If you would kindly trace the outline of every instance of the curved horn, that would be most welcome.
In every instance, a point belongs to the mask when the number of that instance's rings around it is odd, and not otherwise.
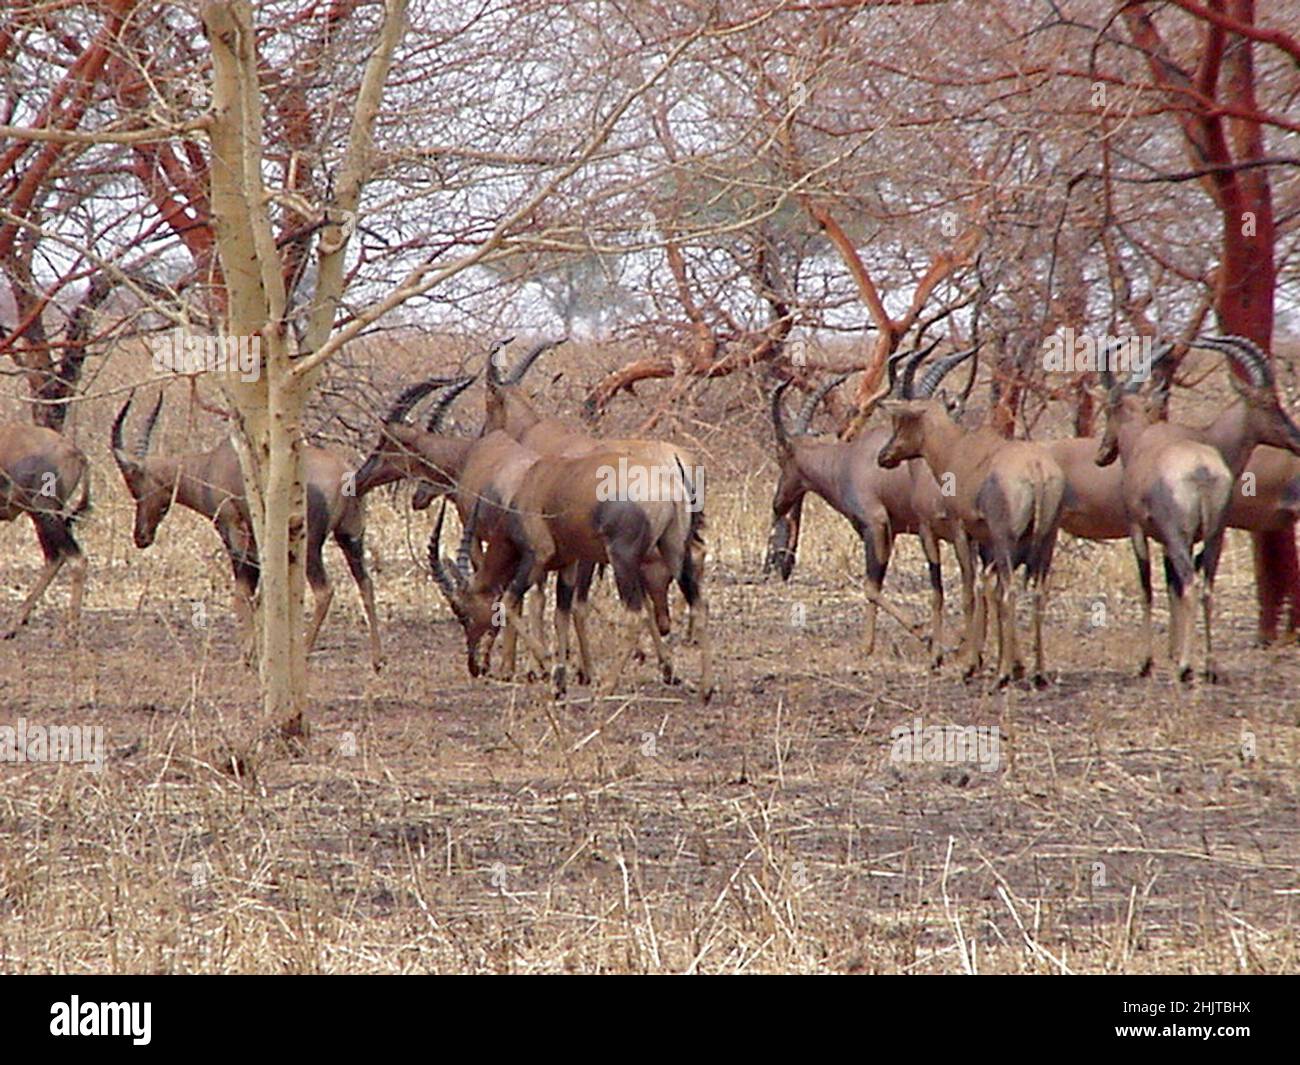
[[[794,435],[807,435],[813,415],[818,404],[836,387],[849,377],[850,373],[843,373],[824,382],[813,391],[807,399],[797,419],[793,429]]]
[[[159,418],[163,402],[163,394],[161,390],[151,412],[146,421],[142,433],[135,450],[135,457],[142,462],[147,456],[155,429]]]
[[[467,586],[472,576],[471,561],[472,549],[477,540],[476,530],[482,498],[476,500],[469,517],[465,523],[456,558],[457,575],[462,587]]]
[[[1116,383],[1114,375],[1111,369],[1111,361],[1110,356],[1111,346],[1108,342],[1106,350],[1101,358],[1098,373],[1103,386],[1106,391],[1108,404],[1113,399],[1116,393]]]
[[[498,370],[496,355],[514,341],[514,335],[496,340],[490,347],[487,358],[487,380],[489,385],[496,386],[503,383]]]
[[[930,366],[915,389],[915,398],[930,398],[944,377],[954,368],[977,351],[978,346],[973,346],[959,352],[945,356]]]
[[[979,351],[981,346],[977,337],[973,337],[975,352],[969,375],[965,386],[957,397],[957,410],[964,413],[965,406],[973,390],[979,370]]]
[[[921,364],[940,342],[940,337],[923,349],[914,349],[902,373],[900,399],[910,399],[914,398],[913,392],[915,376]]]
[[[111,450],[120,469],[124,472],[137,468],[138,464],[132,455],[125,450],[123,439],[123,426],[131,407],[134,395],[130,395],[119,411],[113,423],[111,433]]]
[[[887,382],[886,395],[892,394],[898,386],[898,365],[912,353],[899,350],[889,357],[886,364],[886,374]]]
[[[787,380],[778,385],[773,391],[771,397],[771,414],[778,446],[785,449],[789,444],[788,434],[784,424],[782,412],[782,399],[785,392],[790,386],[792,382]]]
[[[1129,374],[1121,389],[1125,395],[1138,393],[1150,377],[1150,366],[1147,374],[1143,374],[1137,369],[1130,370]],[[1125,341],[1112,340],[1108,342],[1103,365],[1110,365],[1112,353],[1117,351]],[[1173,344],[1169,343],[1167,351],[1163,347],[1158,357],[1152,359],[1152,367],[1168,354],[1168,350],[1172,350]],[[1130,339],[1127,343],[1129,348],[1130,364],[1132,363],[1132,351],[1135,343],[1141,343],[1136,339]]]
[[[1153,356],[1150,369],[1154,371],[1162,366],[1166,360],[1170,357],[1176,346],[1175,341],[1168,341],[1161,345],[1155,356]]]
[[[409,386],[400,392],[383,418],[384,424],[396,424],[404,422],[416,405],[434,390],[447,384],[449,379],[439,378],[431,378]]]
[[[875,391],[859,404],[857,419],[862,419],[869,415],[880,401],[893,393],[898,385],[898,379],[897,368],[900,362],[914,354],[914,352],[900,351],[889,357],[886,364],[886,381],[878,385]]]
[[[1198,343],[1222,352],[1241,372],[1251,386],[1256,388],[1269,389],[1274,388],[1274,378],[1268,358],[1257,344],[1245,337],[1234,335],[1230,336],[1203,338]]]
[[[549,349],[565,342],[567,337],[556,339],[546,340],[534,346],[519,362],[511,371],[509,375],[502,383],[507,386],[518,385],[539,356]]]
[[[434,433],[440,433],[443,428],[442,424],[447,412],[456,399],[476,380],[477,375],[468,375],[453,383],[438,399],[432,407],[427,424],[427,431]]]
[[[1169,360],[1176,346],[1176,341],[1164,341],[1152,357],[1148,371],[1150,377],[1154,379],[1160,376],[1171,376],[1175,367]]]
[[[460,589],[452,575],[453,571],[441,554],[441,536],[448,502],[444,498],[428,543],[428,556],[432,575],[458,619],[464,616],[460,601]]]

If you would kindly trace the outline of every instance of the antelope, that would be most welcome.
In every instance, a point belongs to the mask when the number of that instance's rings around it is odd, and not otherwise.
[[[503,528],[519,521],[519,494],[529,478],[541,477],[559,459],[541,456],[502,431],[493,431],[475,441],[456,472],[455,501],[463,523],[466,542],[459,554],[481,565],[485,559],[480,547],[482,541],[491,542]],[[572,614],[580,655],[579,684],[588,684],[593,673],[585,625],[589,594],[596,563],[590,559],[579,560],[575,573],[562,591],[571,598],[564,612]],[[642,561],[643,582],[655,623],[649,628],[665,684],[676,680],[661,636],[666,635],[667,588],[660,575],[671,572],[656,554],[654,564]],[[546,669],[545,653],[539,642],[544,587],[548,569],[541,570],[532,596],[531,631],[536,635],[525,643]],[[503,673],[507,678],[514,673],[517,626],[506,625],[503,640]],[[475,655],[469,655],[471,676],[479,673]],[[485,670],[489,655],[482,655]]]
[[[919,536],[926,557],[932,594],[931,659],[935,668],[942,663],[944,593],[938,539],[953,540],[955,532],[937,483],[925,463],[915,459],[888,471],[876,465],[877,455],[890,434],[886,428],[860,434],[849,442],[808,436],[811,417],[821,399],[848,376],[844,374],[825,383],[813,392],[793,426],[787,431],[782,414],[782,397],[790,382],[780,383],[771,395],[771,413],[781,474],[772,501],[773,523],[764,570],[775,569],[788,581],[795,561],[805,494],[814,492],[848,520],[862,541],[865,556],[867,611],[863,653],[869,657],[874,649],[877,610],[895,536],[905,533]],[[922,352],[900,352],[889,360],[887,382],[866,402],[870,407],[894,390],[897,361],[911,354],[908,370],[912,370],[934,345]],[[911,373],[904,373],[904,396],[911,387]]]
[[[1295,456],[1300,454],[1300,431],[1277,400],[1275,382],[1267,356],[1252,342],[1239,336],[1201,338],[1194,345],[1222,352],[1242,374],[1229,376],[1238,397],[1210,424],[1202,427],[1174,426],[1187,439],[1210,446],[1221,456],[1235,486],[1225,517],[1225,526],[1260,532],[1289,528],[1300,510],[1300,467]],[[1163,416],[1171,381],[1168,372],[1161,372],[1151,405],[1153,417]],[[1166,344],[1152,368],[1160,367],[1173,348]],[[1126,390],[1136,392],[1141,383],[1131,380]],[[1210,594],[1213,577],[1207,574],[1206,595]],[[1207,666],[1207,676],[1213,679],[1212,663]],[[1171,612],[1175,587],[1171,584]],[[1149,672],[1149,659],[1142,667]]]
[[[1078,538],[1097,541],[1122,539],[1128,536],[1121,486],[1121,466],[1096,467],[1095,459],[1101,437],[1076,437],[1044,442],[1066,474],[1067,488],[1060,529]],[[1289,528],[1300,516],[1300,459],[1289,452],[1260,442],[1236,481],[1227,514],[1227,528],[1256,532],[1280,531]]]
[[[1300,456],[1300,430],[1279,403],[1271,364],[1256,344],[1241,336],[1200,338],[1196,345],[1222,352],[1246,378],[1243,382],[1236,374],[1229,374],[1238,400],[1225,408],[1211,424],[1191,431],[1197,439],[1213,447],[1219,452],[1239,487],[1234,493],[1227,517],[1229,527],[1256,528],[1256,524],[1234,524],[1234,517],[1237,522],[1257,522],[1261,532],[1276,526],[1276,512],[1260,514],[1253,497],[1243,491],[1242,478],[1260,444]],[[1266,480],[1280,487],[1269,494],[1285,497],[1288,489],[1294,494],[1294,462],[1272,466],[1266,453],[1261,464]],[[1289,464],[1291,477],[1284,477]],[[1167,394],[1167,379],[1161,391]],[[1257,475],[1253,488],[1259,488]]]
[[[361,496],[375,487],[406,477],[419,480],[412,501],[412,509],[423,510],[437,497],[454,492],[462,523],[467,522],[476,500],[487,499],[492,509],[477,525],[482,539],[487,539],[517,486],[519,469],[529,466],[539,456],[506,434],[494,431],[475,439],[442,435],[442,421],[453,400],[473,381],[473,377],[457,379],[433,379],[404,388],[386,414],[377,441],[356,476],[356,493]],[[658,624],[656,637],[668,632],[667,582],[665,566],[647,564],[648,590]],[[405,421],[415,406],[438,387],[444,388],[423,430]],[[515,629],[507,626],[504,639],[503,674],[508,677],[515,671]],[[577,584],[577,610],[585,612],[594,568],[583,566]],[[535,630],[540,632],[542,597],[540,593],[530,597]],[[480,540],[470,545],[470,558],[476,566],[483,558]],[[579,683],[587,683],[590,669],[585,661],[578,675]],[[505,344],[499,341],[494,351]]]
[[[1108,395],[1106,428],[1095,459],[1099,467],[1113,463],[1118,456],[1122,463],[1121,489],[1143,597],[1144,653],[1138,676],[1149,676],[1153,668],[1151,607],[1152,593],[1148,537],[1155,537],[1163,548],[1170,609],[1170,649],[1181,683],[1193,679],[1189,660],[1194,588],[1198,569],[1205,580],[1200,594],[1205,628],[1205,677],[1215,680],[1212,655],[1212,591],[1225,530],[1225,518],[1232,491],[1232,472],[1217,448],[1196,439],[1194,431],[1160,420],[1167,381],[1152,397],[1138,394],[1142,382],[1131,378],[1127,384],[1111,384]],[[1199,557],[1193,559],[1193,547],[1199,540],[1205,544]]]
[[[55,431],[33,425],[11,424],[0,426],[0,521],[8,522],[25,513],[31,518],[45,559],[44,568],[24,600],[12,625],[3,632],[3,639],[12,639],[29,620],[30,614],[60,570],[67,564],[72,576],[66,627],[69,640],[77,638],[87,568],[84,554],[73,535],[73,524],[90,509],[90,482],[87,457]],[[74,504],[71,499],[79,483],[81,487],[80,498]]]
[[[129,397],[112,424],[111,441],[112,454],[136,505],[132,540],[140,550],[152,546],[159,526],[175,502],[208,518],[219,534],[231,562],[234,577],[233,608],[248,654],[252,646],[252,603],[260,573],[256,545],[237,452],[228,440],[211,450],[172,456],[150,455],[149,448],[163,403],[160,393],[135,448],[128,452],[123,443],[123,427],[133,402]],[[364,507],[357,494],[348,490],[353,483],[350,465],[333,451],[309,446],[302,451],[307,515],[307,579],[312,588],[316,608],[305,643],[311,652],[333,598],[333,587],[321,558],[325,536],[332,535],[345,557],[360,593],[368,625],[372,665],[377,672],[383,663],[372,584],[364,562]]]
[[[1042,641],[1042,625],[1049,575],[1065,487],[1064,473],[1045,447],[1036,444],[1006,439],[987,426],[969,432],[954,422],[945,403],[933,394],[945,374],[976,351],[972,348],[940,359],[927,370],[912,400],[890,400],[881,406],[891,419],[892,433],[878,455],[878,463],[888,470],[911,458],[923,458],[940,485],[956,519],[954,544],[959,558],[971,559],[971,543],[979,549],[982,595],[976,593],[963,644],[967,678],[979,670],[988,614],[997,611],[999,659],[996,684],[999,688],[1023,674],[1016,639],[1013,570],[1023,564],[1034,598],[1035,685],[1047,684]]]
[[[484,433],[498,429],[507,432],[522,444],[541,454],[583,454],[599,446],[599,441],[586,432],[574,428],[561,419],[539,414],[522,390],[522,382],[529,369],[544,352],[565,342],[561,339],[539,342],[504,375],[499,371],[497,356],[509,341],[498,342],[487,362]]]
[[[539,456],[521,478],[519,488],[490,535],[482,565],[471,574],[468,569],[469,543],[479,536],[478,519],[484,501],[476,501],[466,526],[455,569],[441,554],[442,508],[430,542],[430,562],[436,580],[465,632],[471,675],[482,671],[483,644],[495,627],[498,599],[506,620],[536,652],[545,652],[517,616],[524,593],[553,571],[558,574],[555,623],[556,645],[551,671],[556,698],[566,693],[568,627],[571,614],[587,671],[585,618],[571,610],[582,563],[611,565],[620,599],[629,612],[641,612],[647,603],[643,562],[656,550],[691,607],[702,600],[691,545],[698,536],[700,512],[687,507],[689,487],[684,469],[680,473],[685,490],[678,499],[637,501],[601,498],[608,471],[630,456],[626,449],[612,447],[569,458]],[[698,634],[702,650],[700,697],[707,702],[713,691],[710,648],[702,612]],[[649,629],[657,631],[653,613],[646,612]],[[667,673],[672,668],[661,658]]]
[[[702,501],[703,471],[691,453],[673,444],[652,440],[596,438],[556,417],[541,415],[524,394],[521,381],[543,352],[562,343],[564,339],[539,342],[504,375],[499,371],[497,354],[509,343],[512,338],[496,343],[488,360],[484,432],[502,430],[541,456],[575,457],[608,447],[624,449],[628,465],[675,474],[678,469],[686,471],[688,490],[695,501]],[[652,552],[644,561],[646,588],[654,609],[659,636],[667,635],[671,627],[666,592],[673,579],[671,569]],[[697,585],[703,582],[705,547],[698,531],[704,527],[701,517],[690,545]],[[697,634],[697,610],[708,610],[702,594],[689,604],[688,639],[694,640]],[[589,586],[592,574],[583,572],[580,587]]]
[[[1300,512],[1300,459],[1294,454],[1299,432],[1276,400],[1274,381],[1268,361],[1255,345],[1241,337],[1203,339],[1194,345],[1221,351],[1242,370],[1246,384],[1231,376],[1238,398],[1207,427],[1185,427],[1191,437],[1216,448],[1234,476],[1234,489],[1226,519],[1227,527],[1254,532],[1290,531]],[[1103,541],[1129,537],[1129,528],[1121,486],[1121,463],[1099,468],[1094,461],[1101,438],[1091,437],[1048,441],[1047,445],[1067,475],[1067,491],[1060,528],[1080,538]],[[1152,365],[1152,372],[1167,373],[1168,347]],[[1168,387],[1158,390],[1161,400],[1168,395]]]
[[[386,414],[379,436],[356,476],[357,495],[362,495],[375,487],[405,477],[420,481],[411,505],[422,510],[438,497],[452,492],[463,524],[468,529],[471,513],[480,508],[475,520],[476,536],[466,549],[468,563],[482,564],[481,540],[489,540],[506,514],[522,477],[538,459],[538,455],[501,431],[491,432],[474,439],[442,435],[442,424],[449,406],[474,378],[428,380],[403,389]],[[582,658],[578,677],[579,683],[588,683],[591,670],[585,630],[577,627],[585,619],[592,569],[586,566],[578,575],[575,621]],[[423,430],[405,420],[417,404],[439,387],[443,389]],[[508,677],[514,673],[516,629],[506,625],[503,644],[503,674]],[[651,589],[657,618],[666,618],[666,583]],[[469,657],[470,674],[477,676],[490,657],[491,640],[486,655]],[[541,594],[532,595],[534,630],[540,632]],[[665,679],[671,679],[671,669],[665,668]],[[540,645],[535,641],[528,646],[535,651]],[[538,656],[545,669],[545,653]]]

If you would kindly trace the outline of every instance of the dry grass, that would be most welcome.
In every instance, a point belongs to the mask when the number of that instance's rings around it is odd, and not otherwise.
[[[860,552],[845,522],[810,505],[798,569],[789,586],[758,581],[773,477],[755,385],[737,379],[675,408],[673,428],[710,456],[710,589],[724,693],[706,708],[691,698],[695,651],[678,648],[687,689],[660,686],[649,663],[634,664],[614,685],[554,705],[539,685],[471,682],[464,672],[461,639],[419,563],[428,521],[385,495],[372,500],[370,533],[390,667],[370,674],[357,599],[334,549],[326,559],[340,591],[313,665],[313,737],[305,756],[264,765],[255,784],[238,784],[213,768],[213,751],[246,720],[254,693],[233,649],[226,568],[211,530],[187,515],[173,514],[148,554],[130,547],[130,509],[101,443],[111,403],[83,416],[82,439],[95,459],[97,509],[83,536],[92,565],[83,647],[64,648],[54,609],[67,591],[58,585],[29,632],[0,648],[5,725],[13,720],[104,725],[111,759],[102,775],[71,766],[0,765],[0,971],[17,972],[797,971],[802,972],[1293,972],[1300,968],[1297,666],[1294,649],[1255,650],[1248,542],[1234,535],[1222,571],[1218,633],[1228,684],[1181,690],[1164,670],[1150,683],[1131,678],[1138,616],[1127,548],[1063,544],[1048,649],[1060,682],[1048,691],[993,693],[926,668],[919,644],[884,617],[876,657],[861,660]],[[926,724],[998,725],[1003,731],[1002,768],[892,764],[890,730],[920,716]],[[900,543],[887,588],[903,613],[923,617],[927,588],[915,543]],[[38,567],[26,523],[0,528],[7,610]],[[590,353],[558,351],[551,400],[565,408],[591,373]],[[601,596],[598,646],[611,650],[623,624],[615,604]],[[646,390],[647,406],[623,400],[611,430],[637,424],[665,392]],[[1105,596],[1107,625],[1092,627],[1092,603]],[[204,604],[208,625],[192,625],[196,601]]]

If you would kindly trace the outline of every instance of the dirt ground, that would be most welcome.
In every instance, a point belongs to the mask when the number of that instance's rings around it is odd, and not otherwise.
[[[388,665],[371,672],[359,602],[338,552],[326,547],[338,594],[312,663],[311,740],[305,753],[270,761],[242,784],[215,768],[222,742],[246,734],[256,691],[234,645],[226,568],[213,533],[192,515],[171,515],[148,553],[130,546],[131,510],[101,443],[87,430],[98,504],[82,535],[92,566],[81,647],[68,647],[58,621],[67,586],[59,582],[27,631],[0,646],[0,723],[102,725],[109,760],[100,774],[80,766],[0,765],[0,971],[9,972],[1268,972],[1300,971],[1300,710],[1297,648],[1256,649],[1249,541],[1233,533],[1220,577],[1216,636],[1225,683],[1179,687],[1165,663],[1150,682],[1134,678],[1139,617],[1128,547],[1062,541],[1047,636],[1053,686],[997,692],[928,666],[922,645],[885,616],[874,656],[863,658],[860,550],[846,523],[817,503],[807,506],[799,563],[789,584],[760,578],[774,468],[766,453],[761,407],[737,385],[732,400],[754,414],[736,438],[678,423],[710,460],[708,591],[721,692],[708,706],[695,699],[698,651],[672,637],[684,685],[663,686],[651,661],[633,662],[557,704],[540,683],[471,680],[464,669],[463,640],[422,564],[430,516],[409,513],[402,495],[372,496],[369,538]],[[997,764],[899,761],[892,729],[982,725],[1000,730]],[[0,527],[0,610],[13,611],[39,567],[29,524]],[[924,617],[928,588],[916,542],[901,540],[886,589],[907,617]],[[597,661],[611,663],[627,624],[605,589],[596,599]],[[950,635],[957,628],[955,567],[947,555]]]

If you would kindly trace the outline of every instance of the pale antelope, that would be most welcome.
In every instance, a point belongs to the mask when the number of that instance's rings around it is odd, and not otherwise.
[[[1151,605],[1152,593],[1148,537],[1154,537],[1163,547],[1170,608],[1170,649],[1180,681],[1191,680],[1190,649],[1197,570],[1203,578],[1201,597],[1205,628],[1205,676],[1214,680],[1212,649],[1212,592],[1225,530],[1225,518],[1232,491],[1232,472],[1216,448],[1195,439],[1189,429],[1159,420],[1165,402],[1160,394],[1140,395],[1141,381],[1130,380],[1126,385],[1113,384],[1108,392],[1106,428],[1095,461],[1104,466],[1119,458],[1122,463],[1121,489],[1143,597],[1144,653],[1138,675],[1149,676],[1153,666]],[[1193,557],[1194,544],[1204,542],[1200,556]]]
[[[1212,447],[1225,464],[1234,488],[1224,518],[1224,526],[1266,532],[1289,527],[1300,507],[1300,491],[1296,455],[1300,453],[1300,430],[1280,405],[1269,360],[1256,345],[1244,337],[1203,337],[1193,345],[1222,352],[1241,374],[1229,374],[1238,398],[1208,425],[1197,428],[1170,422],[1170,439],[1183,439]],[[1164,416],[1171,382],[1167,359],[1173,347],[1167,344],[1153,363],[1156,385],[1144,407],[1152,421]],[[1209,614],[1212,609],[1213,571],[1204,568],[1212,561],[1217,566],[1218,548],[1204,553],[1198,563],[1205,577],[1204,608],[1206,614],[1207,676],[1214,677],[1209,655]],[[1172,573],[1170,586],[1171,616],[1179,590],[1186,582],[1185,572],[1180,572],[1182,551],[1175,547],[1172,563],[1166,551],[1167,576]],[[1177,657],[1178,640],[1190,639],[1190,630],[1177,632],[1171,622],[1171,651]],[[1116,395],[1135,396],[1142,382],[1132,378]],[[1149,575],[1143,578],[1140,558],[1139,573],[1149,612]],[[1180,601],[1178,623],[1186,628],[1185,609]],[[1149,673],[1151,658],[1149,648],[1142,669]],[[1180,663],[1180,674],[1190,675],[1190,668]],[[1127,513],[1132,501],[1126,496],[1123,501]]]
[[[24,513],[31,518],[45,559],[45,566],[23,602],[12,624],[3,631],[3,639],[13,638],[28,621],[32,610],[65,564],[72,575],[66,626],[68,637],[76,640],[87,569],[84,555],[73,534],[73,524],[90,509],[90,478],[86,456],[54,430],[32,425],[10,424],[0,427],[0,521],[10,522]],[[79,485],[80,497],[72,502]]]
[[[1238,398],[1205,427],[1186,427],[1191,437],[1217,448],[1233,475],[1235,488],[1227,516],[1227,527],[1264,533],[1289,527],[1300,512],[1300,431],[1278,402],[1270,362],[1252,341],[1237,337],[1199,339],[1193,346],[1219,350],[1240,369],[1245,380],[1229,375]],[[1067,475],[1067,491],[1060,528],[1083,539],[1108,540],[1129,536],[1121,488],[1121,467],[1113,464],[1100,468],[1094,462],[1101,438],[1087,437],[1046,441],[1047,446]],[[1150,370],[1158,386],[1156,399],[1167,401],[1170,346],[1165,346],[1153,361]]]
[[[967,677],[979,669],[988,614],[995,612],[998,624],[999,660],[996,683],[1001,686],[1023,673],[1016,639],[1014,569],[1024,565],[1034,604],[1035,684],[1047,683],[1042,640],[1042,628],[1050,569],[1065,487],[1065,474],[1044,446],[1007,439],[988,426],[968,432],[953,421],[946,404],[932,395],[945,374],[974,352],[974,348],[943,358],[929,368],[916,388],[917,399],[890,401],[882,405],[892,422],[892,435],[879,453],[879,464],[888,469],[912,458],[924,458],[957,520],[955,542],[958,555],[969,559],[972,545],[979,551],[981,593],[976,594],[963,645]]]
[[[253,597],[259,580],[257,549],[237,452],[229,440],[208,451],[171,456],[154,455],[148,452],[162,406],[161,393],[132,452],[126,450],[121,436],[133,400],[127,399],[112,426],[111,449],[136,506],[133,536],[137,548],[148,548],[174,502],[209,518],[222,540],[234,572],[233,606],[247,653],[251,653]],[[306,569],[316,604],[306,643],[311,651],[331,603],[334,589],[321,559],[325,537],[331,534],[343,553],[360,592],[368,626],[372,666],[378,671],[383,661],[372,584],[364,563],[364,506],[355,492],[352,466],[334,452],[309,446],[302,451],[307,517]]]

